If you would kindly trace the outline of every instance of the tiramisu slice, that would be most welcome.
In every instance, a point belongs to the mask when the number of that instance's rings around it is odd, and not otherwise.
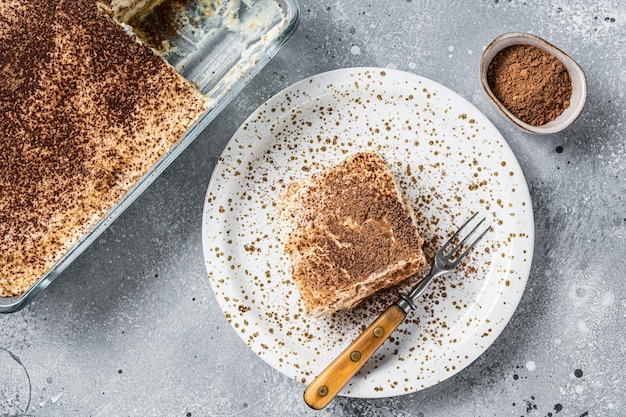
[[[354,154],[336,166],[329,168],[315,176],[294,182],[280,195],[278,205],[278,217],[281,223],[286,252],[290,258],[291,272],[307,311],[309,315],[314,317],[340,310],[349,310],[380,289],[396,285],[420,271],[427,263],[422,250],[422,242],[411,205],[405,198],[391,171],[378,153],[368,151]]]
[[[103,15],[94,0],[2,0],[0,7],[0,296],[15,296],[26,290],[51,267],[95,225],[156,162],[168,152],[206,108],[206,99],[160,57],[139,42],[111,18]]]

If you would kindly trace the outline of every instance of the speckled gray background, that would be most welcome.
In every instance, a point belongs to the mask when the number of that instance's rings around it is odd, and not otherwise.
[[[301,1],[303,19],[295,36],[191,146],[168,169],[105,233],[34,302],[18,313],[0,317],[0,416],[350,416],[484,416],[573,417],[626,415],[626,243],[626,171],[626,4],[622,1],[493,1]],[[200,234],[203,199],[216,160],[235,130],[258,105],[293,82],[323,71],[351,66],[382,66],[414,72],[448,86],[472,102],[495,123],[516,154],[527,177],[535,211],[536,229],[535,257],[526,292],[512,320],[496,342],[473,364],[449,380],[423,391],[396,398],[373,400],[339,398],[321,413],[310,410],[302,400],[303,384],[287,379],[254,355],[228,325],[214,298],[204,267]],[[493,38],[507,31],[524,31],[540,35],[573,56],[587,73],[590,94],[584,113],[572,127],[561,133],[539,138],[522,132],[495,113],[477,81],[480,53]]]

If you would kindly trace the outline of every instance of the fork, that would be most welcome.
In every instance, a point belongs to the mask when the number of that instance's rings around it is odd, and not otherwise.
[[[409,312],[415,309],[418,300],[433,279],[453,271],[471,250],[489,230],[490,226],[486,225],[481,228],[486,219],[482,218],[459,242],[462,232],[479,214],[475,213],[457,230],[449,240],[445,242],[436,254],[429,275],[421,281],[405,296],[401,296],[399,300],[388,308],[366,329],[307,387],[304,393],[304,400],[310,407],[318,410],[327,406],[350,380],[364,365],[392,333],[404,320]]]

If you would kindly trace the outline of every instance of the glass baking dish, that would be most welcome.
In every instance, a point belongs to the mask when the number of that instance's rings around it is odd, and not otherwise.
[[[195,12],[192,8],[186,9],[187,17],[175,35],[168,37],[168,52],[163,56],[180,74],[196,85],[200,92],[206,96],[209,102],[209,108],[182,137],[129,191],[114,208],[101,218],[91,230],[51,268],[20,296],[0,298],[0,313],[12,313],[22,308],[44,289],[69,265],[128,207],[207,126],[278,51],[296,30],[301,15],[297,0],[231,0],[222,2],[212,2],[210,13],[204,8]]]

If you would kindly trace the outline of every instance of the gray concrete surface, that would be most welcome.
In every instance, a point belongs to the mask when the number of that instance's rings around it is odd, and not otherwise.
[[[398,0],[382,2],[302,0],[302,23],[291,41],[157,181],[75,262],[43,294],[21,312],[0,317],[0,416],[347,416],[484,416],[573,417],[626,415],[626,242],[626,159],[626,6],[621,0],[529,1],[514,0],[456,1]],[[535,257],[527,288],[515,315],[499,338],[480,358],[456,376],[426,390],[395,398],[371,400],[340,398],[322,412],[313,412],[302,401],[303,384],[287,379],[253,354],[228,324],[214,298],[204,266],[200,233],[203,199],[215,162],[235,130],[258,105],[293,82],[322,71],[351,66],[382,66],[413,72],[448,86],[472,102],[494,122],[516,154],[527,177],[535,211],[536,231]],[[532,136],[517,129],[496,113],[478,84],[480,53],[493,38],[507,31],[523,31],[540,35],[573,56],[588,74],[589,98],[584,113],[568,131],[543,137]]]

